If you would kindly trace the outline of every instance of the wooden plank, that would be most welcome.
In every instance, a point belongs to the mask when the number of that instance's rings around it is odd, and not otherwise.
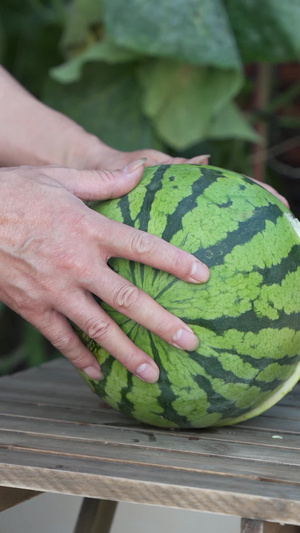
[[[183,470],[201,473],[209,473],[219,476],[229,476],[231,485],[235,484],[236,479],[244,479],[246,483],[249,479],[261,481],[262,483],[275,482],[298,485],[300,484],[300,468],[293,465],[286,465],[241,459],[234,457],[213,456],[197,453],[186,453],[165,451],[161,449],[150,449],[146,447],[123,446],[86,440],[83,444],[80,440],[73,439],[35,436],[27,434],[15,435],[3,432],[1,439],[1,448],[13,451],[25,451],[50,454],[73,458],[75,460],[79,458],[84,459],[92,459],[96,461],[110,461],[112,471],[118,471],[120,463],[128,464],[137,469],[140,465],[152,467],[157,466],[171,469],[180,475]],[[0,449],[0,459],[2,454]]]
[[[136,432],[121,431],[107,428],[105,432],[98,424],[79,424],[63,421],[43,420],[13,417],[0,415],[0,440],[3,430],[12,431],[12,440],[14,432],[45,436],[72,438],[84,441],[91,440],[119,445],[130,445],[136,448],[147,447],[148,450],[158,449],[168,451],[190,453],[220,457],[258,461],[275,464],[300,466],[300,438],[297,447],[288,449],[275,446],[262,446],[258,443],[255,445],[235,442],[215,441],[208,439],[191,440],[187,441],[173,433],[167,435],[151,430],[147,430]]]
[[[100,500],[88,498],[84,498],[74,532],[75,533],[109,533],[116,510],[117,502],[114,502],[106,500]]]
[[[84,425],[87,424],[96,424],[100,425],[104,428],[108,425],[116,427],[123,426],[125,430],[134,427],[141,427],[144,431],[146,426],[142,426],[139,422],[127,417],[103,403],[99,404],[99,408],[93,409],[91,405],[90,408],[71,407],[52,405],[38,404],[23,402],[22,403],[12,401],[4,402],[0,402],[0,414],[4,416],[15,416],[18,418],[25,418],[58,421],[68,421]]]
[[[0,410],[4,411],[6,402],[13,402],[23,404],[23,401],[37,405],[47,405],[71,409],[76,408],[94,409],[95,411],[104,408],[105,403],[92,392],[75,370],[71,367],[67,372],[71,382],[67,384],[63,381],[60,383],[56,381],[61,377],[58,369],[53,372],[47,371],[47,380],[45,384],[45,370],[33,369],[33,376],[28,372],[17,374],[18,378],[11,378],[11,382],[6,378],[1,378],[0,406]],[[265,414],[240,424],[241,428],[260,430],[276,434],[280,432],[295,434],[300,434],[300,416],[296,417],[289,415],[290,409],[281,406],[281,418],[267,415],[271,410]],[[138,425],[138,423],[132,420],[130,425]],[[19,379],[22,374],[26,375],[26,379]],[[124,421],[129,419],[124,416]],[[299,408],[296,412],[300,412]]]
[[[79,387],[76,393],[76,386],[72,394],[68,389],[64,394],[62,392],[58,393],[55,387],[43,391],[42,386],[27,389],[26,387],[21,387],[17,390],[1,383],[1,388],[0,403],[3,401],[14,401],[22,404],[22,399],[28,403],[34,403],[34,404],[59,406],[71,408],[75,407],[82,408],[91,408],[98,409],[99,403],[103,404],[102,400],[95,395],[86,387],[87,390],[82,391]]]
[[[43,493],[41,492],[35,491],[16,488],[4,487],[0,487],[0,512],[8,509],[18,504],[28,500]]]
[[[270,520],[292,524],[300,524],[300,487],[269,482],[265,483],[254,480],[247,481],[236,479],[231,483],[232,479],[225,476],[218,476],[190,471],[183,471],[178,476],[178,471],[164,468],[139,466],[133,469],[132,465],[119,464],[117,470],[112,468],[111,462],[65,457],[58,454],[51,456],[44,454],[3,450],[2,458],[3,462],[0,466],[0,485],[24,487],[35,490],[41,490],[118,501],[126,501],[205,511],[221,514],[242,515],[253,518]]]
[[[1,382],[1,397],[5,397],[5,393],[8,393],[13,390],[16,396],[16,399],[20,399],[25,395],[34,393],[36,395],[40,394],[42,400],[44,394],[47,396],[54,393],[60,396],[60,398],[79,396],[79,397],[84,399],[93,397],[94,399],[98,399],[96,393],[95,395],[82,378],[82,383],[72,382],[66,383],[57,381],[53,382],[49,380],[46,382],[42,380],[36,381],[37,378],[31,376],[31,379],[16,380],[15,382]]]
[[[99,409],[83,409],[41,405],[35,404],[11,402],[0,402],[0,414],[33,419],[51,420],[59,422],[64,421],[77,423],[83,425],[95,424],[100,427],[104,439],[108,439],[107,432],[116,433],[115,440],[120,434],[120,427],[123,435],[128,433],[128,439],[140,441],[140,434],[147,434],[151,438],[164,435],[166,443],[181,442],[185,449],[190,449],[191,444],[197,446],[197,441],[202,440],[256,444],[281,448],[287,448],[299,449],[300,435],[282,432],[273,435],[272,432],[242,427],[238,425],[230,427],[183,431],[172,431],[155,428],[154,433],[152,428],[140,424],[136,421],[126,417],[103,403]]]
[[[300,402],[298,406],[290,406],[283,403],[279,403],[274,406],[265,412],[263,416],[265,416],[273,418],[287,418],[293,420],[300,420],[300,412],[299,408]]]
[[[265,414],[265,415],[258,416],[241,423],[240,427],[255,429],[259,429],[265,431],[269,431],[274,433],[282,431],[287,432],[300,434],[300,421],[281,418],[277,418],[269,417]]]

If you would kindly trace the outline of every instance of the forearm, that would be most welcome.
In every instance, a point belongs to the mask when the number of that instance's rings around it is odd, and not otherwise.
[[[66,166],[75,166],[83,168],[88,160],[90,151],[96,149],[100,151],[108,149],[100,140],[87,132],[72,120],[40,102],[22,87],[4,68],[0,66],[0,115],[1,119],[0,138],[0,166],[55,164]]]

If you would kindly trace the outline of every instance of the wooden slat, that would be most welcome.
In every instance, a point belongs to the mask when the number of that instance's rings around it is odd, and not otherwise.
[[[201,473],[209,473],[219,476],[226,476],[242,479],[246,482],[250,479],[268,482],[279,482],[300,485],[300,468],[291,464],[285,465],[260,461],[242,460],[235,457],[219,457],[196,453],[183,453],[176,451],[167,451],[160,449],[155,450],[147,448],[115,445],[93,441],[85,441],[83,446],[82,440],[47,437],[41,438],[37,436],[23,434],[12,437],[10,433],[1,434],[1,446],[12,451],[26,451],[47,454],[60,455],[64,457],[78,458],[97,461],[110,461],[115,468],[121,463],[131,465],[133,469],[138,466],[155,466],[172,469],[174,473],[174,479],[183,471],[191,471]]]
[[[188,441],[176,436],[167,436],[145,431],[141,432],[122,432],[108,429],[104,431],[98,425],[83,425],[53,421],[31,420],[27,418],[5,417],[0,417],[0,441],[4,443],[3,430],[9,430],[12,442],[26,441],[27,436],[36,436],[37,442],[47,441],[47,436],[64,437],[75,442],[77,440],[82,449],[85,441],[94,441],[99,445],[103,443],[110,446],[116,445],[126,447],[131,446],[135,455],[146,446],[148,453],[155,450],[189,455],[193,454],[201,456],[214,456],[216,461],[222,457],[260,462],[283,465],[290,465],[300,468],[300,461],[299,444],[297,449],[287,449],[274,446],[264,446],[232,442],[213,441],[208,439],[202,439],[198,441]]]
[[[164,435],[165,443],[169,442],[174,445],[181,444],[189,449],[192,444],[204,439],[213,441],[230,442],[238,442],[271,447],[299,449],[300,435],[282,431],[274,434],[269,431],[257,430],[239,425],[229,427],[210,429],[171,432],[170,430],[156,429],[154,434],[152,429],[124,416],[103,403],[99,404],[99,409],[66,408],[62,407],[13,402],[0,402],[0,414],[6,416],[15,416],[19,418],[39,419],[53,421],[68,423],[74,422],[83,426],[93,424],[101,428],[101,434],[106,440],[108,431],[114,432],[117,439],[122,429],[122,433],[130,432],[129,438],[136,439],[142,444],[144,439],[139,440],[140,434],[148,435],[148,440]],[[131,434],[132,430],[137,433]]]
[[[101,461],[97,462],[85,459],[35,454],[28,452],[5,451],[1,454],[4,460],[0,467],[0,480],[5,469],[6,486],[23,486],[37,490],[43,487],[43,491],[71,494],[115,501],[126,501],[189,509],[202,510],[222,514],[241,515],[257,518],[289,523],[299,523],[300,509],[300,489],[293,486],[274,483],[263,483],[253,480],[244,481],[237,478],[232,482],[231,478],[195,472],[183,471],[179,473],[171,470],[155,467],[133,466],[118,463],[115,469],[110,462]]]
[[[296,406],[300,396],[299,386],[286,398],[263,415],[233,427],[183,431],[173,431],[149,427],[126,417],[110,408],[90,390],[82,378],[66,360],[60,360],[0,380],[0,485],[34,490],[73,494],[106,500],[148,503],[237,515],[267,521],[300,524],[300,409]]]

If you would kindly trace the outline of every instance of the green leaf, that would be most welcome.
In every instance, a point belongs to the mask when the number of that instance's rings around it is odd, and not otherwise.
[[[98,136],[106,143],[121,150],[133,150],[153,146],[154,140],[153,129],[150,122],[141,112],[141,91],[136,79],[135,66],[131,64],[114,66],[101,63],[89,63],[83,67],[81,80],[65,85],[49,80],[44,100],[49,105],[66,114],[83,126],[86,130]]]
[[[92,43],[99,38],[99,32],[101,32],[102,18],[102,0],[73,0],[69,7],[68,16],[66,20],[66,25],[62,41],[62,47],[65,52],[70,53],[73,49],[77,50],[79,47],[84,48]]]
[[[0,0],[0,16],[5,32],[5,45],[1,59],[3,64],[18,80],[22,84],[31,92],[40,99],[44,80],[48,77],[48,69],[59,63],[63,60],[58,50],[58,42],[61,36],[61,27],[56,20],[54,11],[49,7],[43,9],[41,13],[22,0]]]
[[[217,113],[236,95],[242,84],[242,76],[237,70],[227,71],[210,68],[202,68],[165,60],[153,60],[140,67],[139,77],[143,90],[143,109],[146,114],[153,119],[157,132],[163,141],[173,148],[181,150],[205,138],[213,116]]]
[[[221,0],[154,0],[150,1],[140,0],[103,0],[103,8],[104,20],[107,33],[116,44],[146,55],[178,59],[193,64],[209,65],[225,69],[240,69],[239,53],[231,30],[226,11]]]
[[[93,61],[103,61],[109,64],[123,63],[132,61],[138,58],[140,56],[134,52],[121,48],[110,42],[103,40],[92,45],[84,52],[63,64],[50,70],[50,74],[52,78],[62,83],[69,83],[80,79],[82,67],[86,62]]]
[[[235,0],[226,1],[227,10],[237,41],[242,57],[245,62],[257,61],[280,62],[299,60],[300,56],[300,4],[299,0],[264,0],[262,3],[257,0],[249,0],[245,1]]]
[[[207,138],[212,139],[221,140],[233,138],[241,139],[252,142],[260,142],[261,138],[255,131],[243,115],[236,104],[233,102],[229,102],[213,119],[207,133]]]
[[[6,37],[3,25],[0,19],[0,63],[2,63],[3,62],[4,54],[6,46]]]

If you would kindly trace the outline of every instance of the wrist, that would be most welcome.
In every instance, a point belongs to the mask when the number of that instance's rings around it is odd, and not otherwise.
[[[88,154],[101,153],[101,149],[106,147],[100,140],[90,134],[68,117],[40,102],[18,83],[4,68],[0,66],[0,107],[1,121],[6,126],[0,130],[0,166],[9,166],[31,165],[35,166],[51,164],[84,168],[90,159]]]
[[[95,135],[88,132],[78,125],[74,123],[74,127],[70,130],[66,132],[65,136],[63,162],[61,163],[65,166],[87,170],[97,168],[111,168],[108,165],[110,160],[113,162],[115,154],[119,152],[118,151],[110,147],[103,142]]]

